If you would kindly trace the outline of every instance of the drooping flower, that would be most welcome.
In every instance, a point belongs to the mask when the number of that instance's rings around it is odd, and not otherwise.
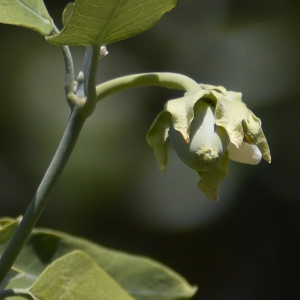
[[[147,134],[147,142],[153,149],[161,171],[165,171],[168,158],[167,147],[167,140],[169,139],[175,151],[181,160],[188,166],[197,171],[201,179],[198,183],[198,187],[204,192],[209,199],[216,201],[219,197],[219,190],[221,183],[227,175],[229,159],[242,163],[251,164],[258,164],[263,156],[267,162],[271,162],[270,150],[261,127],[261,121],[250,111],[242,100],[242,94],[227,90],[223,87],[200,84],[200,90],[193,92],[188,92],[181,98],[170,100],[166,103],[164,109],[156,118]]]

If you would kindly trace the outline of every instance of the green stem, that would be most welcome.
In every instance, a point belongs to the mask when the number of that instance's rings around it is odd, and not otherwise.
[[[101,84],[96,87],[97,96],[97,100],[99,101],[109,95],[122,90],[135,87],[144,86],[159,86],[167,88],[174,89],[183,90],[187,92],[193,92],[201,89],[198,83],[186,76],[181,74],[173,73],[164,73],[158,72],[156,73],[144,73],[129,75],[110,80]]]
[[[71,108],[72,107],[73,107],[77,100],[78,101],[74,94],[73,89],[75,81],[75,76],[74,65],[72,55],[68,46],[61,46],[60,49],[64,60],[65,70],[65,85],[64,83],[65,88],[65,92],[67,100]],[[60,32],[58,28],[54,25],[54,29],[52,33],[57,34]]]
[[[5,250],[0,260],[0,283],[3,281],[12,266],[40,216],[48,200],[50,192],[63,170],[71,154],[83,125],[86,119],[85,114],[83,114],[81,109],[75,107],[72,111],[67,127],[53,159],[40,184],[20,224]]]
[[[86,51],[83,66],[81,71],[78,77],[78,84],[77,88],[76,97],[80,99],[85,98],[84,106],[87,116],[91,115],[94,110],[96,106],[97,101],[96,88],[96,82],[98,66],[98,62],[100,57],[100,46],[94,46],[88,45]]]
[[[72,56],[70,50],[68,46],[61,46],[60,48],[64,60],[65,66],[65,82],[64,87],[65,85],[65,91],[66,97],[70,106],[72,107],[74,102],[70,101],[70,98],[74,97],[73,86],[74,88],[75,79],[74,68]]]

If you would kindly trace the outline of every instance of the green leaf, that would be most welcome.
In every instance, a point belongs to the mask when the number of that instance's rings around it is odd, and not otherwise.
[[[0,0],[0,23],[20,26],[29,28],[37,31],[41,34],[45,36],[50,34],[53,29],[53,23],[51,18],[42,0]]]
[[[15,268],[23,272],[26,276],[9,281],[7,288],[28,288],[33,285],[42,272],[52,263],[57,259],[75,250],[80,250],[86,253],[128,293],[134,298],[140,300],[164,300],[187,299],[191,298],[196,292],[196,288],[189,285],[186,280],[169,268],[151,259],[107,249],[84,239],[50,230],[42,229],[35,229],[28,240],[14,265]],[[5,250],[6,242],[1,243],[1,241],[7,241],[7,238],[14,234],[9,225],[5,227],[0,231],[0,254]],[[21,299],[14,296],[13,300]],[[6,237],[5,239],[1,239],[2,235]]]
[[[9,282],[18,278],[20,278],[26,275],[22,272],[16,269],[12,268],[9,272],[7,276],[6,276],[4,281],[0,284],[0,291],[5,289]]]
[[[75,299],[100,300],[133,300],[133,298],[126,292],[89,256],[84,252],[76,250],[59,258],[49,265],[34,284],[30,290],[38,299],[57,300],[57,299],[64,300]]]
[[[63,25],[65,26],[69,18],[70,18],[74,11],[75,4],[72,2],[70,3],[68,3],[63,12],[62,21]]]
[[[126,39],[141,33],[151,28],[161,17],[164,13],[171,10],[176,4],[176,0],[96,0],[76,0],[74,9],[71,16],[67,20],[66,24],[62,31],[58,34],[47,38],[48,42],[58,45],[68,45],[72,46],[81,45],[107,45],[121,40]],[[70,12],[68,7],[68,13]]]

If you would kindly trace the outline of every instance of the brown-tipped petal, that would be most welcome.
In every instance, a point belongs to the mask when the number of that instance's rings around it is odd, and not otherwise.
[[[268,162],[270,163],[271,161],[271,156],[269,147],[265,136],[261,127],[261,120],[254,115],[252,111],[249,110],[249,118],[245,120],[243,120],[243,126],[245,137],[245,141],[251,144],[255,144],[259,149],[262,154],[263,158]]]

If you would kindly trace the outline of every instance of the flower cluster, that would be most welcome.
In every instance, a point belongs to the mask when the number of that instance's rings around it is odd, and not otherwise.
[[[197,171],[201,179],[198,183],[198,187],[205,193],[208,198],[214,201],[218,200],[220,185],[228,173],[229,159],[242,163],[251,164],[258,164],[263,156],[267,162],[271,162],[270,150],[261,127],[261,121],[250,111],[242,100],[242,94],[227,90],[223,87],[200,84],[199,90],[187,93],[181,98],[171,100],[166,103],[164,109],[156,118],[147,134],[147,142],[153,149],[161,170],[165,171],[168,158],[167,149],[167,140],[169,139],[175,151],[181,160],[188,166]]]

